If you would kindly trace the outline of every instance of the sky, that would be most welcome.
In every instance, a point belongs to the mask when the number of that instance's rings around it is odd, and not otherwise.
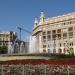
[[[17,32],[17,33],[19,37],[19,30],[15,27],[17,26],[21,27],[31,32],[33,31],[34,19],[36,16],[39,20],[40,14],[41,13],[39,12],[44,11],[46,18],[47,18],[51,17],[65,14],[73,12],[75,12],[75,0],[0,0],[0,31],[13,31]],[[29,36],[31,35],[29,34],[24,31],[22,31],[22,39],[24,39]]]

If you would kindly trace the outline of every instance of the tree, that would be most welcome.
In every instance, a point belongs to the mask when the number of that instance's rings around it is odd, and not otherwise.
[[[7,48],[8,50],[7,46],[0,46],[0,54],[6,54],[7,52]]]

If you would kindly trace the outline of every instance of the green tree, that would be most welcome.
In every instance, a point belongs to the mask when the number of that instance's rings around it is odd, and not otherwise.
[[[7,46],[0,46],[0,54],[6,54],[7,52],[7,48],[8,50]]]

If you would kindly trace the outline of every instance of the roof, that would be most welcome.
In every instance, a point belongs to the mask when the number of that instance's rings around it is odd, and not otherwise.
[[[75,19],[75,12],[71,13],[59,16],[48,18],[45,19],[43,24],[50,24],[59,22],[69,20],[71,19]]]

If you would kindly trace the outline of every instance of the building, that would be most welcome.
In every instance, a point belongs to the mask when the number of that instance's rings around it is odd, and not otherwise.
[[[9,32],[0,32],[0,46],[8,46],[9,42],[13,43],[17,36],[16,32],[11,32],[13,31]]]
[[[33,36],[37,37],[36,38],[37,43],[36,44],[36,50],[38,50],[41,54],[42,52],[47,53],[59,53],[68,54],[72,53],[70,54],[74,53],[75,55],[75,13],[71,13],[63,15],[50,18],[46,18],[43,11],[42,13],[41,11],[40,19],[38,22],[37,17],[34,22]]]

